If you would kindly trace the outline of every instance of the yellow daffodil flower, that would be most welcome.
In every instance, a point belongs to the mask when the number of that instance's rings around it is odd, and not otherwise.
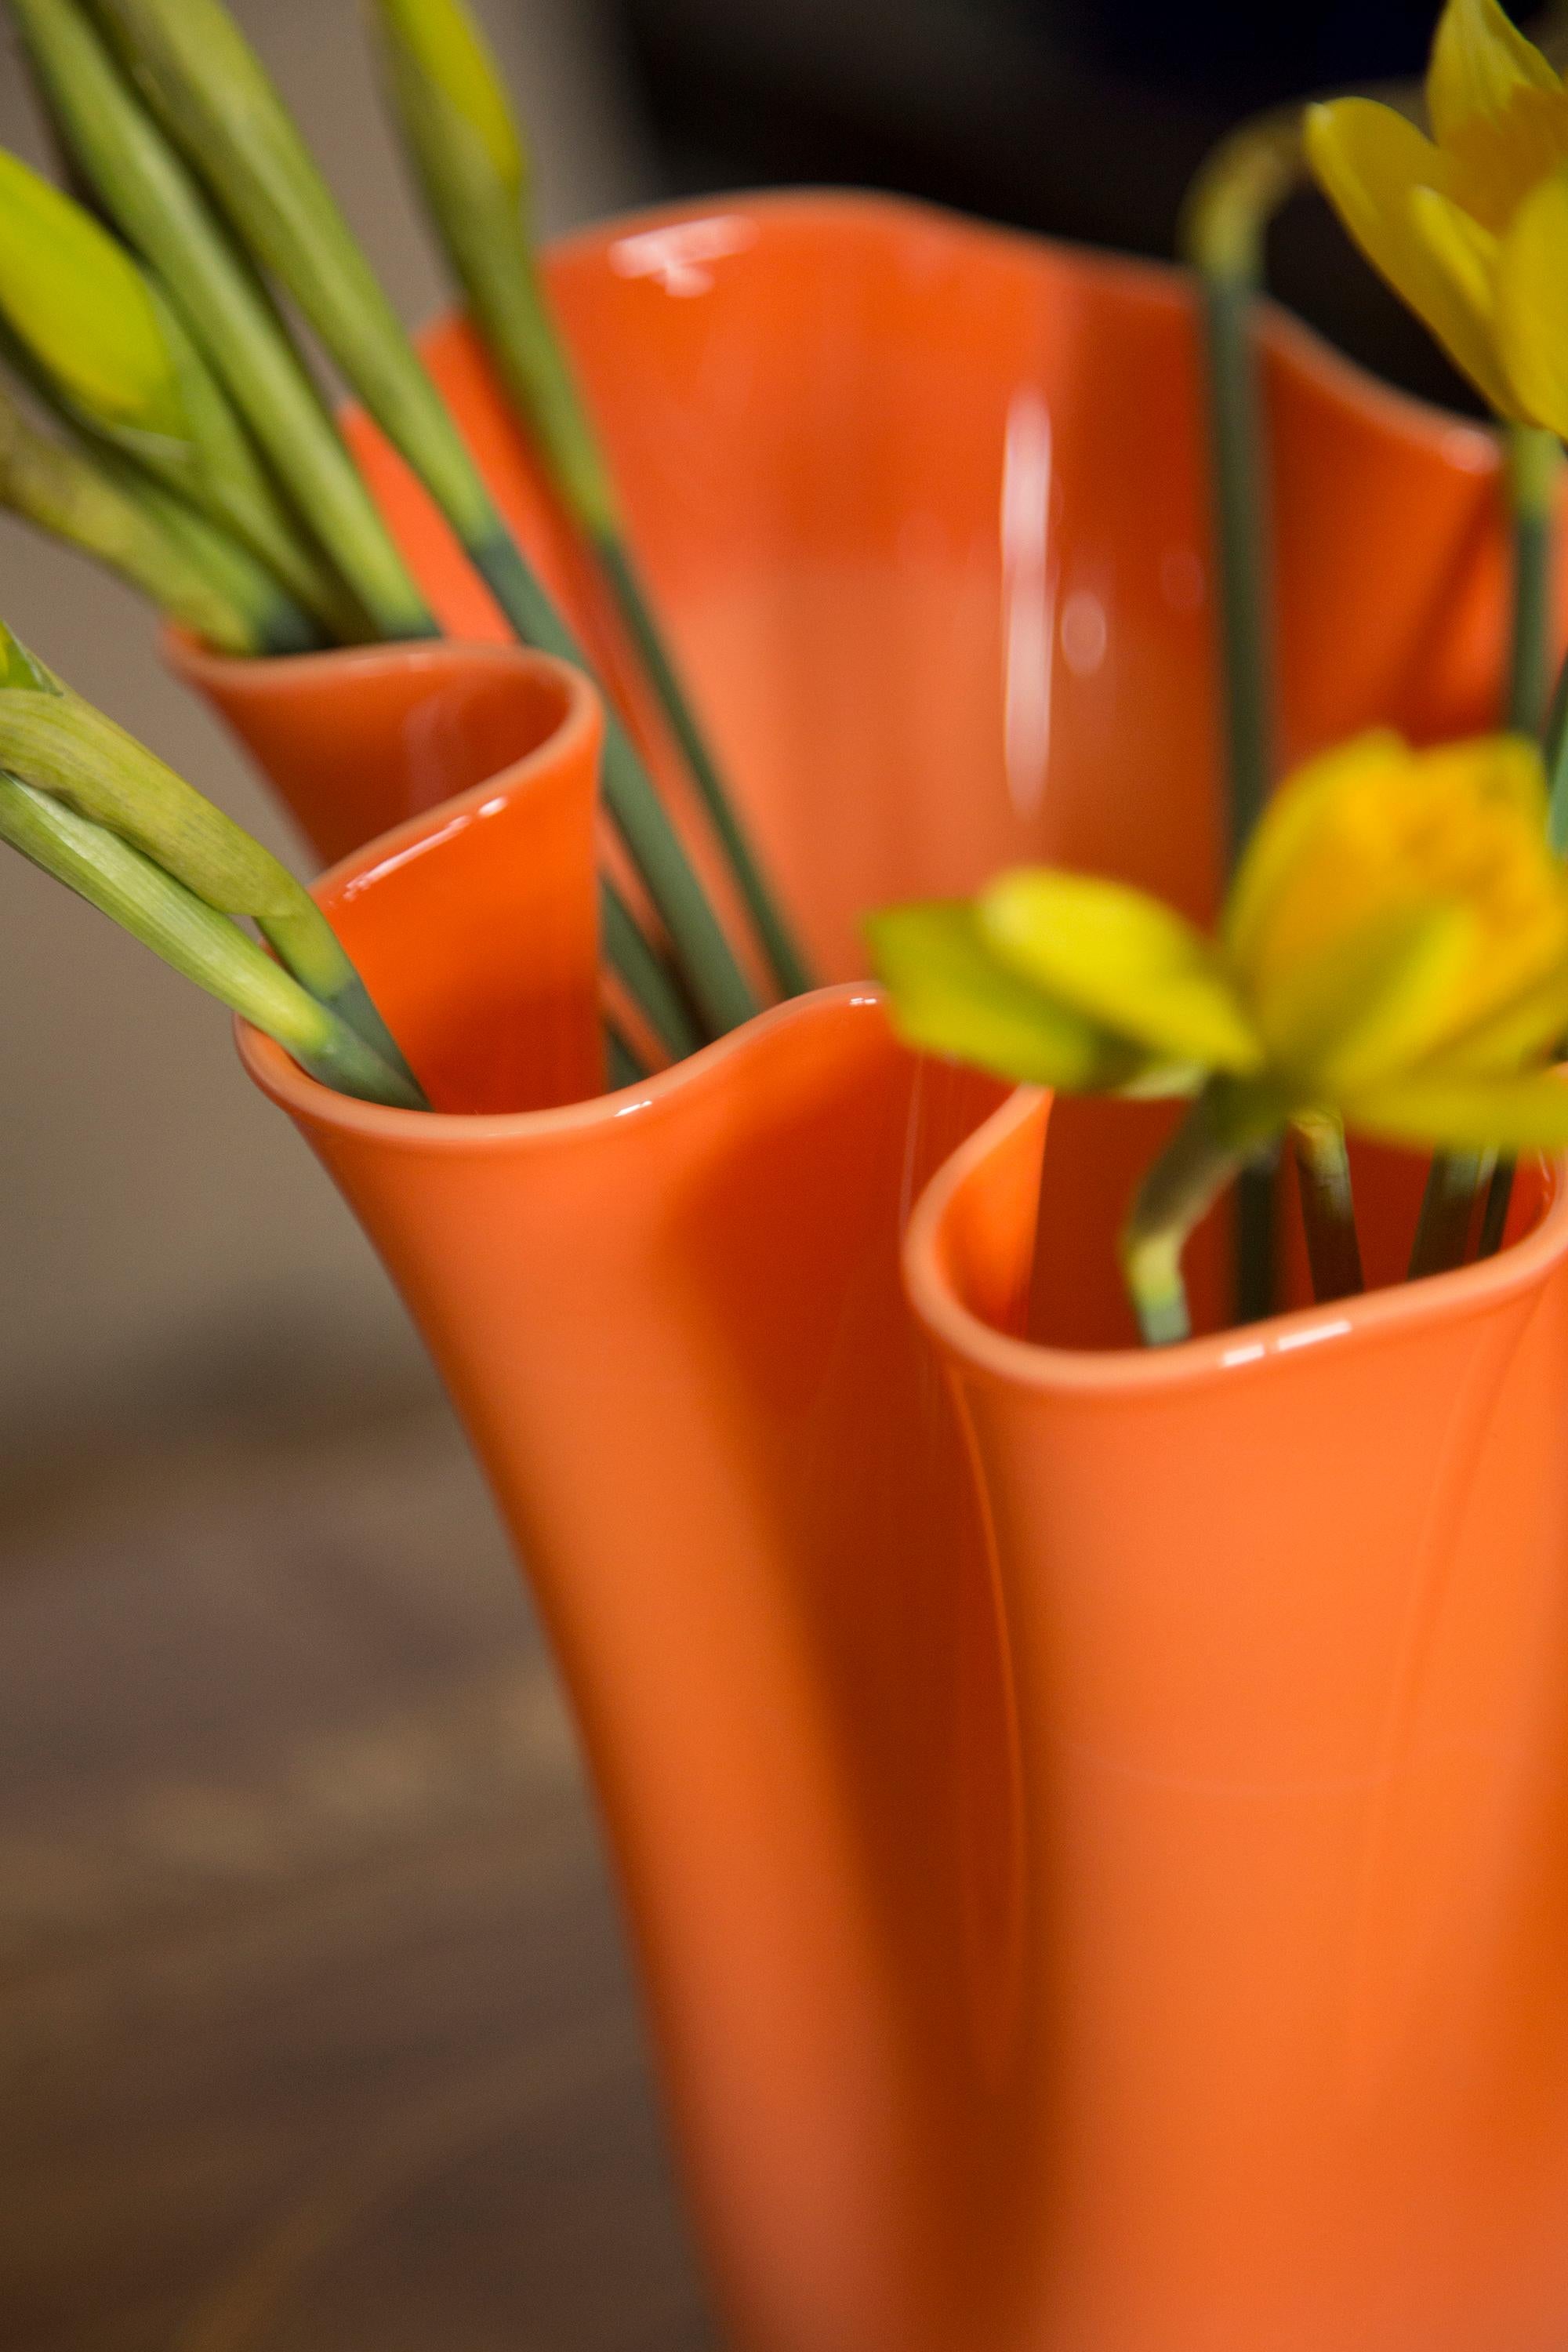
[[[1241,863],[1215,937],[1208,938],[1171,908],[1128,886],[1044,867],[1003,874],[973,902],[893,909],[869,926],[875,963],[890,993],[893,1020],[909,1041],[1018,1079],[1079,1091],[1191,1092],[1218,1081],[1229,1135],[1250,1150],[1296,1118],[1332,1112],[1365,1133],[1418,1146],[1519,1150],[1568,1147],[1568,1089],[1547,1066],[1568,1025],[1568,873],[1547,848],[1541,757],[1525,739],[1499,736],[1423,752],[1384,731],[1367,735],[1300,769],[1272,801]]]
[[[1307,154],[1315,176],[1372,263],[1426,324],[1500,416],[1568,433],[1568,89],[1547,58],[1518,30],[1495,0],[1448,0],[1437,29],[1426,87],[1430,138],[1392,107],[1351,97],[1310,108],[1305,127]]]
[[[1182,1128],[1144,1181],[1121,1238],[1123,1269],[1145,1340],[1166,1345],[1190,1328],[1180,1263],[1188,1234],[1241,1166],[1291,1127],[1310,1167],[1343,1125],[1408,1146],[1506,1153],[1568,1148],[1568,1086],[1551,1067],[1568,1028],[1568,872],[1546,842],[1546,784],[1539,751],[1522,737],[1500,736],[1416,752],[1391,732],[1374,732],[1309,762],[1281,787],[1254,831],[1213,938],[1158,899],[1121,884],[1045,867],[1004,873],[972,902],[937,902],[883,912],[868,927],[875,967],[889,990],[892,1022],[910,1044],[1020,1080],[1077,1092],[1196,1095]],[[1336,1211],[1345,1228],[1345,1276],[1328,1295],[1360,1286],[1348,1191]],[[1342,1142],[1314,1181],[1343,1185]]]

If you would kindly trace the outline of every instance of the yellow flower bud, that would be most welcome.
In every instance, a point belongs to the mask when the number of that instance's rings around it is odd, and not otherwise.
[[[374,0],[396,72],[437,90],[447,106],[479,142],[493,171],[514,204],[521,200],[528,173],[517,125],[494,60],[473,17],[461,0]]]
[[[37,691],[58,697],[63,691],[58,681],[41,661],[16,639],[0,620],[0,691]]]
[[[53,381],[89,416],[150,435],[182,441],[187,433],[176,367],[153,297],[137,267],[87,211],[7,152],[0,151],[0,311]]]

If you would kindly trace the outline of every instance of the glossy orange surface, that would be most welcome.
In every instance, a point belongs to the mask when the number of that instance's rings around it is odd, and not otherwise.
[[[759,2352],[1553,2352],[1568,2325],[1568,1909],[1559,1890],[1568,1789],[1568,1465],[1559,1433],[1568,1358],[1568,1210],[1545,1177],[1521,1183],[1514,1247],[1485,1267],[1148,1357],[1130,1352],[1107,1248],[1151,1115],[1068,1104],[1050,1114],[1042,1246],[1030,1252],[1045,1106],[902,1053],[857,970],[854,917],[897,894],[965,887],[1011,856],[1043,854],[1123,874],[1203,912],[1213,903],[1215,711],[1192,314],[1179,280],[878,202],[800,197],[615,227],[568,249],[554,279],[654,582],[762,835],[834,986],[618,1097],[562,1098],[594,993],[534,990],[528,922],[473,992],[468,897],[592,889],[585,831],[535,844],[552,755],[479,793],[490,818],[436,810],[329,877],[323,898],[444,1110],[424,1118],[334,1097],[253,1036],[246,1055],[350,1197],[429,1339],[517,1535],[571,1687],[626,1896],[697,2216],[734,2343]],[[1289,734],[1295,751],[1379,719],[1425,737],[1487,721],[1500,665],[1500,538],[1490,438],[1380,391],[1279,322],[1268,354]],[[610,642],[460,331],[435,348],[488,467],[597,643]],[[404,792],[419,699],[387,683],[386,719],[312,713],[283,788],[310,822],[327,733],[367,794]],[[454,624],[487,620],[420,503],[372,448],[388,508]],[[1386,1279],[1407,1243],[1418,1170],[1387,1154],[1363,1170],[1368,1259]],[[208,667],[205,682],[237,717],[305,666]]]

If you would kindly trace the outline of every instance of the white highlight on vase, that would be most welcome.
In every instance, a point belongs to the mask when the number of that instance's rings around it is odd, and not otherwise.
[[[1043,800],[1049,753],[1057,583],[1049,533],[1053,450],[1051,417],[1040,393],[1031,388],[1016,393],[1009,409],[1005,433],[1000,520],[1004,612],[1004,759],[1009,796],[1019,817],[1033,817]]]
[[[1303,1328],[1283,1332],[1269,1341],[1256,1340],[1237,1345],[1222,1351],[1221,1364],[1228,1369],[1256,1362],[1269,1355],[1284,1355],[1348,1335],[1354,1328],[1348,1318],[1340,1318],[1318,1323]]]
[[[713,215],[638,233],[617,240],[609,247],[610,268],[622,278],[651,279],[678,299],[691,299],[710,291],[715,281],[710,265],[742,252],[757,243],[758,225],[740,215]]]
[[[1340,1318],[1300,1330],[1282,1334],[1275,1343],[1278,1353],[1284,1354],[1348,1334],[1353,1328],[1348,1319]]]

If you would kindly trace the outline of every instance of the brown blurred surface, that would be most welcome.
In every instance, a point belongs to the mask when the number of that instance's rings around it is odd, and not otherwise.
[[[446,1413],[416,1398],[360,1426],[129,1454],[88,1479],[62,1465],[12,1493],[0,1523],[0,2344],[12,2352],[699,2352],[712,2342],[670,2188],[617,1932],[568,1728],[489,1505]]]

